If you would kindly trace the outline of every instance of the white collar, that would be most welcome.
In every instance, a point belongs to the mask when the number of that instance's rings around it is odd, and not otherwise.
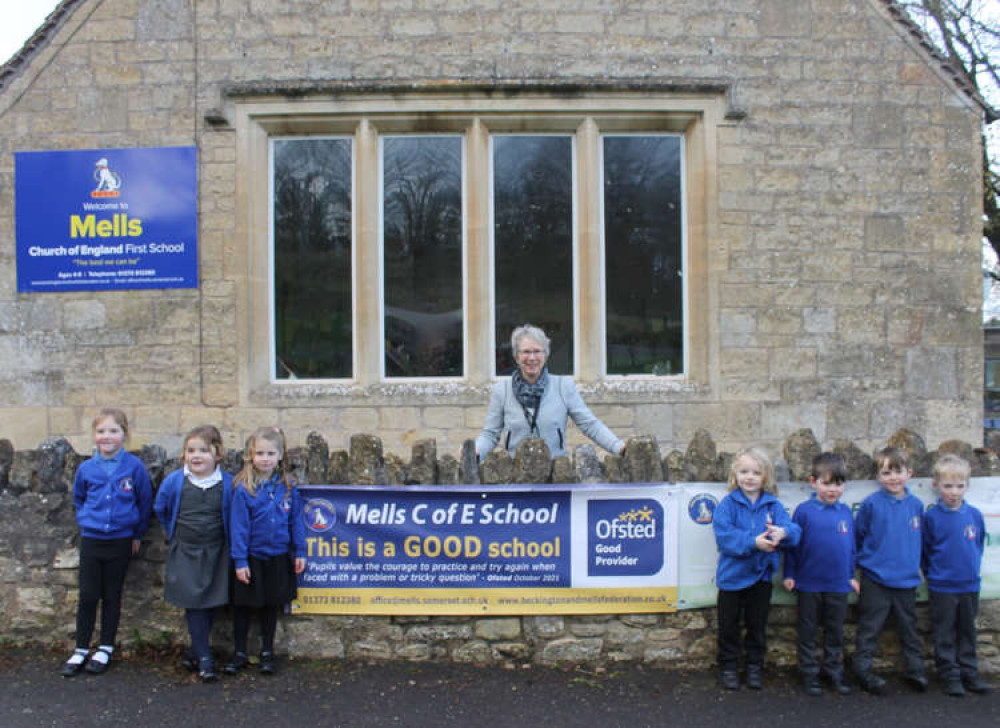
[[[192,474],[187,465],[185,465],[183,471],[184,475],[194,486],[204,490],[209,488],[220,482],[222,479],[221,469],[217,466],[213,473],[203,477],[199,477]]]

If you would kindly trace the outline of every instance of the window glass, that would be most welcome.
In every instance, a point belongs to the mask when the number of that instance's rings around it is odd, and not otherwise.
[[[606,370],[608,374],[681,374],[684,368],[682,203],[681,194],[681,139],[672,135],[607,135],[603,139],[605,278],[606,282]]]
[[[438,377],[463,376],[462,138],[458,136],[406,136],[382,138],[382,200],[385,373],[386,377]]]
[[[543,329],[553,342],[548,364],[551,371],[562,374],[573,373],[573,163],[573,142],[570,136],[499,135],[492,137],[493,231],[495,278],[495,370],[498,375],[511,373],[514,365],[510,345],[510,335],[515,327],[530,322]]]
[[[350,378],[352,374],[352,300],[351,252],[352,236],[352,140],[326,138],[322,139],[276,139],[272,143],[274,306],[275,355],[273,375],[279,379],[302,378]]]

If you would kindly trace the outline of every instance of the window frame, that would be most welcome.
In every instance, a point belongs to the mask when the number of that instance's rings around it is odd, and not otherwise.
[[[392,93],[346,91],[314,98],[240,97],[231,107],[237,139],[236,180],[237,222],[232,260],[223,262],[229,279],[238,287],[239,345],[244,351],[238,375],[247,404],[324,406],[331,404],[393,405],[405,394],[408,403],[479,403],[484,386],[495,380],[493,349],[495,336],[490,184],[473,183],[474,171],[489,168],[491,133],[569,133],[574,143],[574,374],[583,391],[598,395],[594,401],[645,402],[658,395],[707,393],[719,374],[711,353],[718,348],[717,322],[710,316],[709,239],[717,224],[716,160],[719,129],[729,124],[726,92],[712,88],[684,93],[656,90],[604,91],[567,96],[540,90],[507,95],[473,91]],[[371,270],[380,273],[381,239],[371,240],[380,223],[378,205],[365,190],[378,189],[378,138],[383,133],[459,133],[463,138],[463,288],[464,374],[463,378],[385,379],[382,341],[361,334],[383,330],[382,281],[373,296],[358,285]],[[269,296],[263,306],[254,293],[265,280],[273,286],[269,140],[278,137],[352,136],[352,233],[353,377],[349,379],[275,380],[272,375],[274,317]],[[618,132],[633,134],[677,133],[682,137],[685,374],[678,375],[606,375],[605,370],[605,305],[601,179],[599,156],[602,135]]]

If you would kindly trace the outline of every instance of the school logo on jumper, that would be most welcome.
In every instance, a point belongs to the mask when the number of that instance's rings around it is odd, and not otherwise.
[[[920,530],[920,516],[913,516],[909,522],[911,530],[918,531]]]
[[[127,477],[120,480],[118,486],[121,491],[125,493],[130,493],[134,491],[134,485],[131,477]]]
[[[120,196],[120,190],[122,183],[120,176],[110,168],[107,158],[100,158],[95,165],[94,178],[97,183],[97,187],[89,194],[93,198],[116,198]]]
[[[320,533],[324,533],[332,529],[337,520],[336,512],[332,504],[328,501],[324,499],[315,498],[308,500],[303,509],[303,515],[304,523],[308,529]]]
[[[849,534],[849,523],[845,520],[840,520],[837,525],[837,529],[840,534]]]
[[[965,526],[963,533],[964,537],[968,540],[972,541],[976,539],[977,535],[977,529],[974,524],[970,524]]]
[[[716,498],[710,494],[696,494],[688,504],[688,512],[689,516],[694,523],[702,525],[711,525],[718,502]]]
[[[662,569],[664,559],[663,508],[655,499],[627,499],[589,500],[588,505],[588,575],[593,576],[650,575],[658,573]]]

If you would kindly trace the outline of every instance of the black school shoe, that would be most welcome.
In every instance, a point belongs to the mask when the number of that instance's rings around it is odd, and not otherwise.
[[[99,647],[93,654],[90,659],[86,662],[85,671],[90,674],[96,675],[100,675],[104,673],[109,669],[111,661],[111,653]],[[97,654],[102,654],[106,656],[106,661],[102,661],[95,659]]]
[[[849,695],[853,692],[851,687],[844,678],[843,675],[826,675],[827,680],[834,691],[841,695]]]
[[[273,652],[262,652],[260,656],[260,664],[259,669],[261,674],[266,675],[273,675],[276,671]]]
[[[922,673],[907,673],[903,676],[905,681],[914,691],[923,693],[927,691],[928,687],[928,678]]]
[[[763,669],[761,665],[751,664],[746,666],[746,684],[749,689],[754,690],[761,690],[763,687]]]
[[[64,677],[72,677],[80,673],[84,668],[87,658],[85,654],[83,658],[80,662],[72,662],[68,660],[64,663],[62,665],[60,669],[60,674]]]
[[[248,659],[246,654],[241,652],[236,652],[231,661],[224,666],[223,672],[228,675],[235,675],[248,666]]]
[[[214,661],[210,658],[202,658],[199,663],[199,679],[205,683],[215,682],[218,678],[214,666]]]
[[[863,673],[857,675],[857,679],[862,689],[874,695],[880,695],[884,694],[886,686],[886,681],[880,677],[871,672]]]
[[[720,672],[720,684],[723,689],[734,691],[739,690],[740,686],[739,675],[737,671],[727,669]]]
[[[972,693],[983,694],[990,692],[990,686],[977,677],[972,677],[968,678],[963,678],[961,682],[965,689]]]
[[[961,681],[956,679],[952,679],[945,681],[942,692],[946,695],[953,697],[963,697],[965,694],[965,690]]]
[[[813,697],[821,696],[823,691],[818,676],[810,675],[803,676],[803,688],[806,694]]]

